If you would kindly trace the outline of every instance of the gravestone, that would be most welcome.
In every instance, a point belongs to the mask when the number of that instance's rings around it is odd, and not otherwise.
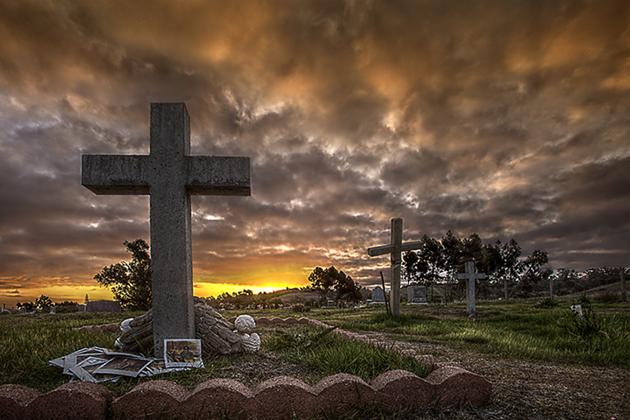
[[[402,259],[402,252],[414,250],[420,248],[422,243],[419,241],[402,243],[403,225],[403,219],[394,217],[391,221],[391,240],[390,244],[368,248],[368,256],[376,256],[390,254],[391,273],[390,298],[390,305],[393,317],[398,317],[400,314],[400,279]]]
[[[427,304],[427,290],[426,286],[411,285],[407,287],[407,300],[408,304]]]
[[[467,279],[467,294],[466,292],[467,300],[467,312],[469,316],[474,316],[476,312],[476,307],[475,284],[477,279],[483,279],[487,278],[486,274],[477,272],[477,270],[474,261],[467,261],[465,264],[465,273],[460,273],[457,275],[458,279]]]
[[[190,156],[190,133],[188,112],[184,103],[152,103],[150,114],[150,155],[82,155],[82,184],[96,194],[142,194],[150,196],[150,220],[154,350],[156,357],[161,357],[164,338],[195,338],[192,274],[191,223],[190,195],[250,195],[250,163],[247,157]]]
[[[116,301],[106,300],[98,300],[96,301],[89,301],[85,307],[85,312],[121,312],[121,307],[120,303]]]
[[[379,285],[372,290],[372,297],[371,299],[373,303],[384,303],[385,301],[385,296],[384,291]]]

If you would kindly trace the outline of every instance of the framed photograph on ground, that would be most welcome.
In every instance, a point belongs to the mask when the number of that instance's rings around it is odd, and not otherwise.
[[[200,339],[164,339],[164,364],[166,368],[185,367],[203,368],[201,341]]]
[[[104,374],[125,376],[132,377],[137,377],[144,368],[153,361],[150,359],[115,357],[92,372],[95,374]]]

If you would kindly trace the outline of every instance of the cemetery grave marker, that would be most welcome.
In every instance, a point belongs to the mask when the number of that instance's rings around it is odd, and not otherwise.
[[[190,140],[189,115],[184,103],[152,103],[150,114],[150,155],[82,155],[82,184],[96,194],[139,194],[150,195],[150,238],[152,265],[153,330],[155,357],[161,357],[164,338],[195,338],[192,274],[191,223],[190,195],[250,195],[250,163],[248,157],[190,156]]]
[[[403,218],[391,218],[391,240],[390,244],[368,248],[368,256],[376,256],[390,254],[391,268],[390,305],[392,315],[397,318],[400,314],[400,278],[402,259],[402,252],[420,249],[422,242],[418,241],[402,243],[403,223]]]
[[[408,304],[427,304],[427,290],[426,286],[411,285],[407,287],[407,300]]]
[[[465,273],[458,273],[457,278],[460,279],[467,279],[467,312],[469,316],[474,316],[476,312],[476,304],[475,287],[476,279],[486,279],[487,277],[485,273],[478,273],[474,261],[467,261],[465,264]]]
[[[371,299],[373,303],[385,303],[385,296],[383,288],[382,289],[379,285],[372,290],[372,297]]]

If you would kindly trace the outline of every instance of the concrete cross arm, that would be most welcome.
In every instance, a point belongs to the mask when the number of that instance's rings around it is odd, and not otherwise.
[[[467,273],[457,273],[457,278],[460,279],[467,279],[471,276]]]
[[[251,195],[250,175],[250,159],[247,157],[226,157],[204,156],[188,156],[189,167],[188,170],[187,189],[191,194],[232,195],[248,196]]]
[[[148,156],[136,155],[83,155],[81,172],[82,184],[96,194],[149,194],[150,176],[149,170],[147,162]]]
[[[388,254],[392,253],[396,248],[392,245],[383,245],[381,246],[372,247],[367,250],[369,256],[376,256]],[[411,241],[413,242],[408,242],[401,244],[400,249],[401,252],[405,252],[418,249],[421,247],[422,243],[421,241]]]

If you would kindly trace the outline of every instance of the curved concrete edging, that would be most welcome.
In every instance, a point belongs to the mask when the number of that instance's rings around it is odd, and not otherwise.
[[[468,404],[476,406],[485,403],[491,395],[491,384],[482,377],[457,367],[444,367],[436,369],[425,380],[408,371],[396,370],[383,373],[368,384],[356,375],[338,374],[326,377],[313,387],[294,377],[280,376],[267,380],[252,389],[235,380],[227,379],[212,379],[200,384],[191,392],[171,381],[155,380],[144,382],[118,398],[114,398],[108,389],[100,385],[76,382],[63,385],[47,393],[42,393],[20,385],[0,385],[0,418],[7,419],[107,419],[183,418],[187,419],[220,418],[265,419],[313,418],[342,413],[348,409],[372,405],[386,411],[397,411],[403,409],[426,409],[432,407],[450,407]]]

